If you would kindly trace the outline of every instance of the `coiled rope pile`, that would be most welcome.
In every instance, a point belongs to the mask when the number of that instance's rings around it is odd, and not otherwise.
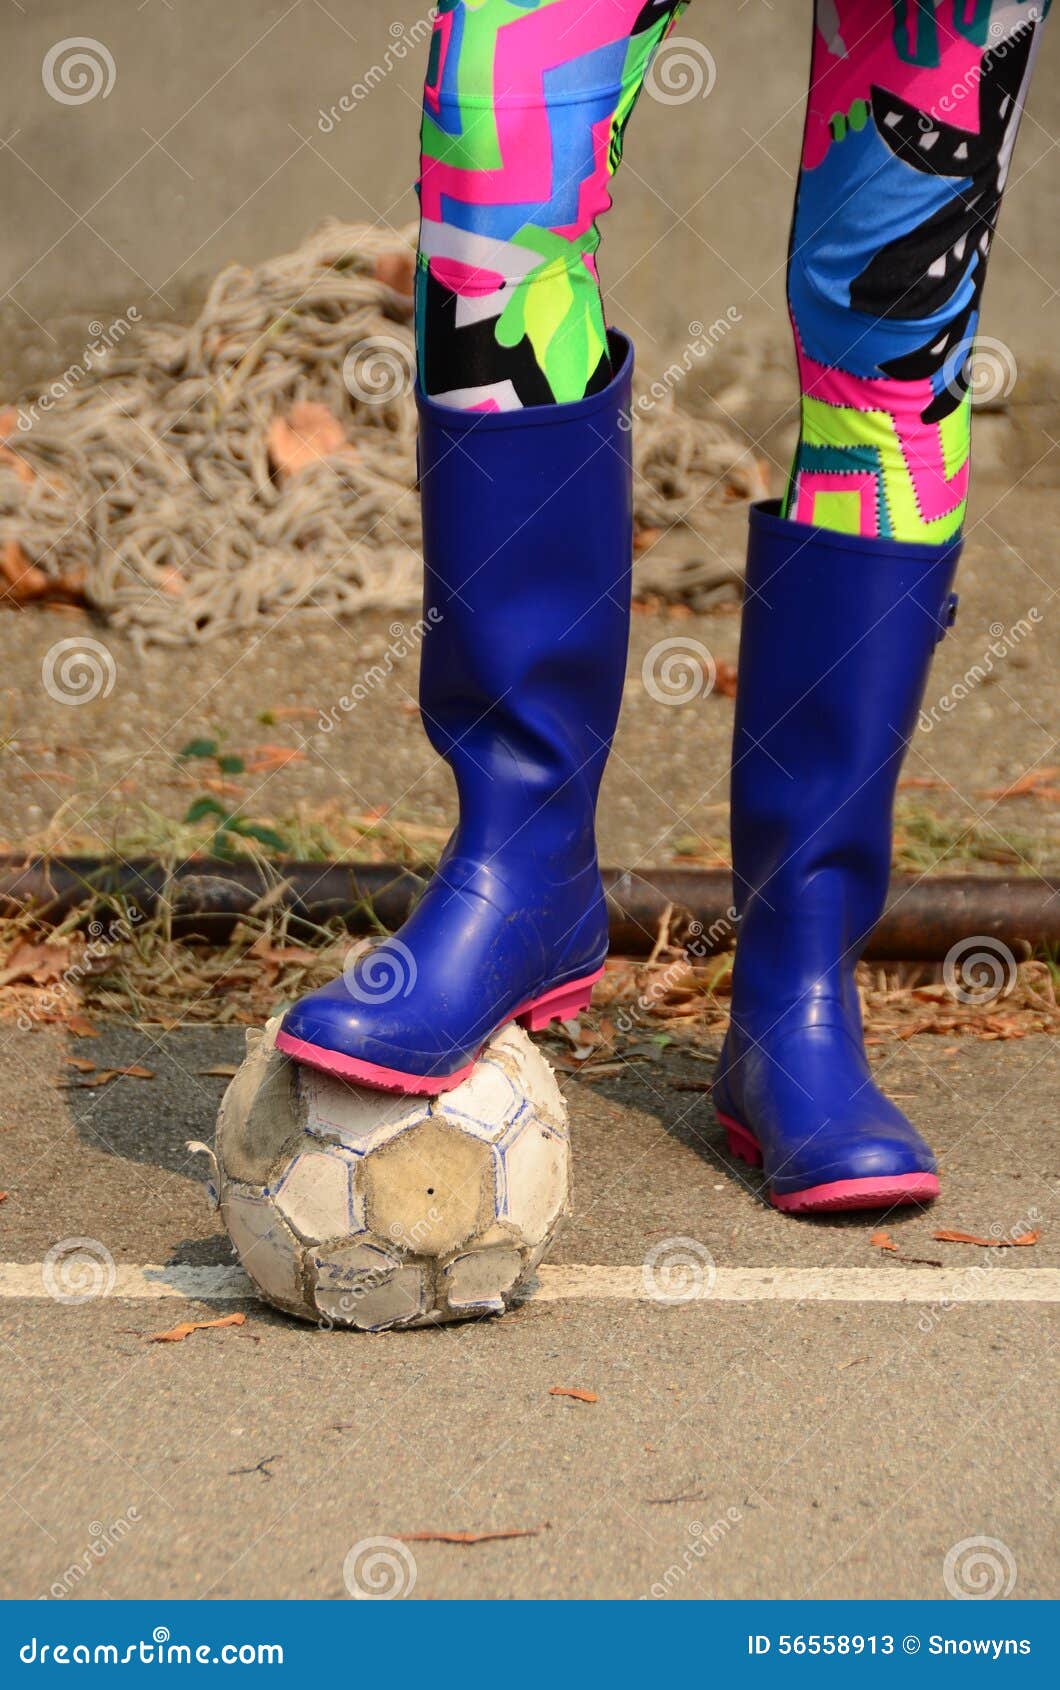
[[[419,602],[421,577],[419,509],[415,486],[414,350],[409,283],[415,229],[400,233],[329,220],[295,251],[250,269],[233,264],[216,276],[196,322],[184,328],[146,324],[81,378],[58,383],[62,391],[45,411],[27,394],[0,452],[0,544],[39,578],[70,583],[94,610],[144,644],[185,644],[250,630],[286,610],[338,616],[373,606],[402,610]],[[757,493],[759,472],[744,443],[716,422],[693,418],[676,408],[671,393],[639,412],[634,427],[636,518],[641,530],[701,529],[711,505]],[[277,435],[308,407],[325,407],[338,424],[336,438],[304,453],[296,474],[277,461]],[[687,562],[672,568],[648,554],[641,568],[651,592],[679,596],[690,580]]]

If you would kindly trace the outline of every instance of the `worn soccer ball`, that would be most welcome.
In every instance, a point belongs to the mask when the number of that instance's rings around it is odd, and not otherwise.
[[[493,1038],[465,1082],[436,1098],[401,1096],[361,1087],[293,1061],[275,1049],[276,1020],[262,1032],[248,1032],[248,1054],[222,1100],[216,1138],[217,1197],[223,1219],[243,1267],[265,1300],[303,1319],[373,1331],[504,1312],[541,1260],[569,1203],[569,1142],[566,1108],[551,1067],[522,1030],[511,1024]]]

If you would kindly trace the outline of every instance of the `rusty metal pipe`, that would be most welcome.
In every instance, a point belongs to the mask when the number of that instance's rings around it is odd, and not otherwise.
[[[284,863],[194,859],[170,868],[153,859],[29,858],[0,857],[0,914],[32,913],[43,923],[56,924],[78,908],[96,914],[120,905],[147,917],[168,911],[175,934],[218,942],[228,940],[240,919],[265,905],[288,912],[295,933],[338,919],[354,934],[394,930],[405,919],[430,873],[393,864]],[[885,912],[865,953],[871,960],[940,960],[958,942],[978,934],[1000,940],[1020,956],[1060,945],[1060,882],[1051,879],[957,876],[894,876]],[[728,949],[736,935],[729,871],[677,866],[640,873],[605,869],[612,951],[629,957],[648,954],[665,919],[672,941],[686,944],[694,955],[709,956]]]

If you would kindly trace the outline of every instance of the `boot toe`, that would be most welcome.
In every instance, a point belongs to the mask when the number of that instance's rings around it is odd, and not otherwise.
[[[782,1050],[783,1060],[770,1059],[760,1046],[725,1068],[714,1093],[722,1114],[741,1125],[758,1146],[773,1197],[783,1197],[837,1184],[869,1186],[936,1174],[935,1157],[910,1121],[875,1085],[860,1063],[850,1061],[851,1043],[846,1037],[826,1041],[819,1031],[807,1040],[789,1041]]]
[[[280,1028],[280,1046],[308,1061],[314,1050],[379,1068],[426,1077],[434,1072],[441,1056],[452,1062],[452,1044],[446,1040],[437,1015],[426,1024],[407,998],[373,1004],[356,997],[342,977],[300,1000],[287,1011]]]
[[[928,1146],[907,1122],[903,1131],[862,1119],[836,1124],[795,1145],[785,1159],[782,1154],[773,1167],[765,1164],[774,1196],[790,1194],[819,1186],[851,1182],[885,1182],[917,1175],[935,1175],[936,1161]]]

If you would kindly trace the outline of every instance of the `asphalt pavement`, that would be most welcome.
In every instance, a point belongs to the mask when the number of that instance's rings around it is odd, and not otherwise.
[[[639,1269],[652,1251],[689,1239],[721,1269],[806,1269],[807,1295],[789,1301],[764,1273],[751,1300],[664,1303],[642,1295],[532,1297],[506,1317],[443,1329],[375,1335],[316,1331],[249,1301],[124,1297],[119,1291],[62,1302],[35,1281],[50,1246],[69,1238],[97,1240],[123,1271],[149,1264],[232,1264],[185,1141],[209,1136],[224,1080],[204,1071],[239,1060],[238,1032],[126,1026],[80,1041],[53,1029],[3,1033],[8,1079],[0,1130],[2,1261],[22,1264],[20,1281],[0,1274],[5,1531],[0,1545],[0,1588],[16,1596],[346,1597],[352,1585],[423,1597],[943,1597],[979,1577],[1000,1594],[1041,1597],[1054,1592],[1056,1230],[1049,1150],[1057,1091],[1055,1046],[1042,1036],[1002,1045],[964,1040],[955,1056],[927,1038],[886,1047],[877,1059],[894,1094],[917,1094],[919,1121],[940,1150],[944,1194],[932,1212],[896,1212],[883,1221],[897,1252],[870,1243],[881,1217],[783,1218],[765,1205],[747,1169],[729,1162],[706,1098],[682,1089],[706,1064],[679,1053],[593,1085],[566,1081],[576,1156],[575,1208],[552,1257],[557,1268]],[[138,1063],[156,1076],[72,1090],[69,1055],[100,1065]],[[994,1237],[1037,1231],[1038,1244],[1001,1250],[935,1241],[943,1227]],[[178,1322],[234,1314],[246,1322],[196,1331],[180,1344],[149,1341]],[[852,1267],[870,1272],[883,1300],[833,1295]],[[902,1275],[952,1288],[955,1270],[968,1295],[902,1297]],[[473,1543],[424,1541],[422,1534],[510,1534]]]

